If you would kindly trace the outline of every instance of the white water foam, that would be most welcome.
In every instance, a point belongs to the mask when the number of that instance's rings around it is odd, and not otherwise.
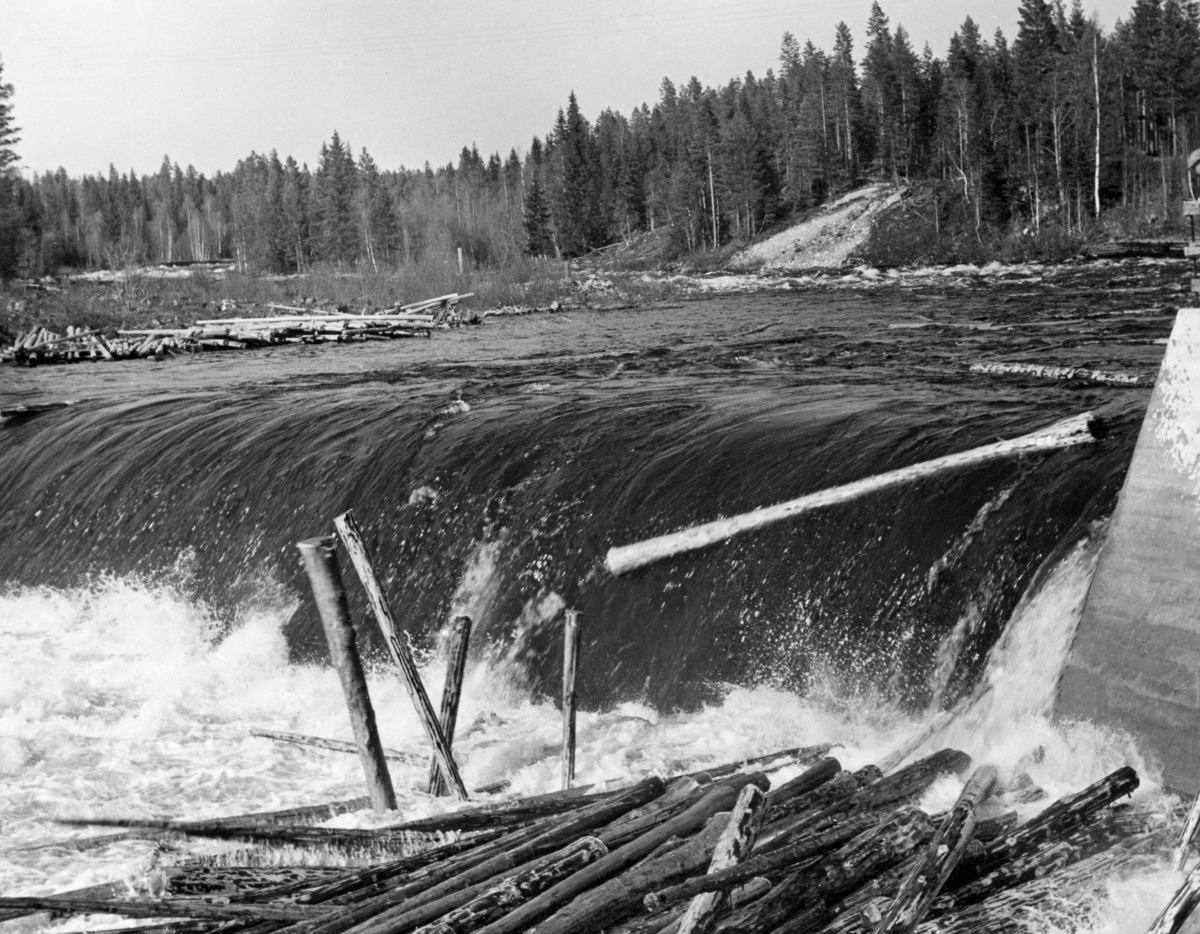
[[[44,894],[112,880],[145,877],[153,844],[133,840],[83,852],[45,845],[93,832],[54,824],[55,816],[207,818],[349,798],[364,793],[356,757],[283,745],[249,735],[254,727],[350,739],[338,680],[328,668],[289,664],[281,630],[294,608],[284,600],[248,611],[226,632],[207,609],[166,586],[135,580],[106,580],[76,590],[20,589],[0,595],[0,882],[4,894]],[[1054,726],[1047,717],[1049,701],[1095,562],[1096,545],[1082,545],[1067,556],[1022,604],[988,669],[987,689],[955,719],[915,717],[861,691],[848,700],[831,676],[802,697],[770,687],[732,687],[721,702],[696,711],[665,714],[637,703],[579,714],[577,781],[627,781],[648,773],[666,774],[794,746],[830,742],[847,769],[874,762],[934,721],[943,725],[938,745],[953,745],[999,767],[1005,779],[1024,770],[1054,798],[1078,789],[1127,762],[1142,774],[1141,806],[1158,809],[1168,805],[1129,736],[1090,725]],[[546,792],[558,787],[560,714],[552,703],[530,699],[511,663],[501,659],[469,666],[455,747],[469,788],[508,778],[514,795]],[[1041,919],[1032,930],[1113,934],[1145,927],[1183,877],[1163,870],[1103,880],[1103,891],[1080,894],[1061,912]],[[397,680],[381,665],[369,677],[384,745],[409,751],[426,748],[419,725]],[[425,764],[391,766],[404,819],[453,808],[453,802],[424,795]],[[477,576],[462,587],[463,606],[486,593],[486,564],[495,557],[481,550],[473,563]],[[544,625],[562,606],[551,594],[526,608],[524,626]],[[931,788],[922,805],[940,811],[957,795],[961,782],[945,779]],[[334,819],[335,826],[370,826],[399,819],[363,812]],[[436,659],[422,669],[433,694],[439,693],[444,671]],[[801,771],[793,766],[777,774],[783,781]]]

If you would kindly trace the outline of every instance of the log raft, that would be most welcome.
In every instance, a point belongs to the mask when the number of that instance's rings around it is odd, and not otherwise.
[[[0,349],[0,362],[29,366],[102,360],[153,359],[212,351],[253,349],[286,344],[347,343],[431,336],[432,330],[481,321],[477,314],[460,312],[456,306],[474,293],[451,294],[397,307],[385,312],[354,314],[296,306],[266,305],[275,315],[202,319],[187,327],[107,330],[67,327],[64,334],[39,326],[18,334],[12,344]]]
[[[210,822],[159,822],[178,835],[238,836],[265,847],[282,839],[294,846],[359,846],[372,837],[382,858],[369,866],[334,870],[309,866],[171,867],[167,891],[155,899],[86,896],[0,899],[0,917],[51,909],[57,914],[95,912],[169,920],[170,930],[216,934],[236,924],[262,934],[648,934],[711,931],[721,934],[862,934],[919,929],[964,934],[1011,930],[1014,913],[1036,908],[1051,886],[1059,899],[1074,888],[1085,898],[1096,873],[1165,860],[1172,842],[1144,813],[1118,803],[1139,784],[1132,769],[1122,768],[1015,828],[1010,815],[980,821],[977,808],[994,790],[996,771],[984,765],[965,783],[957,804],[943,816],[927,815],[914,804],[930,783],[951,773],[966,777],[969,758],[944,749],[888,776],[870,767],[847,773],[834,758],[819,759],[797,778],[773,786],[765,773],[731,770],[715,781],[702,774],[646,779],[620,792],[567,793],[470,806],[440,818],[355,831],[254,822],[253,815]],[[1193,873],[1154,930],[1173,930],[1196,903],[1200,873]]]

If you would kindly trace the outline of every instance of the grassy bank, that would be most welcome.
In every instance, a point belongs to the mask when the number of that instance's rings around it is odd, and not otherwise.
[[[131,268],[98,278],[67,275],[32,283],[14,282],[0,289],[0,339],[40,325],[61,333],[68,325],[109,330],[158,327],[183,327],[205,318],[263,314],[267,304],[302,305],[355,312],[380,310],[454,292],[475,294],[462,305],[475,311],[509,306],[543,308],[554,302],[606,307],[651,301],[666,297],[672,287],[661,283],[644,282],[636,276],[615,277],[612,289],[580,291],[580,280],[590,273],[560,261],[526,259],[499,269],[465,271],[461,276],[454,267],[443,264],[407,266],[388,271],[320,267],[295,276],[256,276],[189,266],[186,275],[163,276],[159,270]]]

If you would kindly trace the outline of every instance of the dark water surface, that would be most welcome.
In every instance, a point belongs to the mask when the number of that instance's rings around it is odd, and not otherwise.
[[[322,653],[321,636],[293,543],[332,530],[333,516],[354,508],[398,614],[425,645],[456,610],[475,615],[480,647],[525,659],[532,688],[555,692],[562,606],[581,609],[585,626],[581,703],[591,706],[639,696],[661,707],[695,704],[726,682],[772,681],[800,690],[817,670],[917,703],[953,700],[978,673],[982,658],[1042,560],[1111,512],[1181,294],[1182,264],[1105,263],[967,279],[837,283],[788,291],[721,295],[645,309],[489,319],[484,326],[391,343],[283,347],[249,353],[0,371],[0,403],[75,399],[75,406],[0,428],[0,585],[75,585],[98,573],[168,577],[230,619],[258,602],[303,597],[288,632],[297,658]],[[1025,432],[1087,409],[1105,416],[1113,435],[1101,445],[973,468],[809,516],[614,580],[602,568],[607,548]],[[1138,374],[1140,387],[970,372],[977,362],[1021,362]],[[956,632],[950,670],[937,670],[938,652]],[[360,622],[367,616],[355,585],[351,608]],[[461,397],[470,410],[442,412]]]

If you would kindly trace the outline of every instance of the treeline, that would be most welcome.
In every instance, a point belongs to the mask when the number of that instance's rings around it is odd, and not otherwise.
[[[574,257],[645,231],[667,227],[681,250],[692,252],[748,238],[866,177],[939,181],[952,194],[960,225],[1017,225],[1079,231],[1112,207],[1171,217],[1188,190],[1185,157],[1200,138],[1200,11],[1195,0],[1137,0],[1128,16],[1105,34],[1075,1],[1020,0],[1018,33],[1011,43],[998,31],[989,40],[968,17],[954,35],[943,59],[916,49],[906,30],[873,5],[861,53],[845,23],[837,26],[831,52],[784,34],[778,67],[705,88],[694,78],[679,87],[664,78],[658,102],[625,115],[607,109],[588,122],[572,94],[544,139],[535,138],[525,153],[482,155],[465,146],[456,164],[389,171],[333,133],[313,171],[289,157],[253,154],[211,179],[165,160],[157,174],[68,177],[64,171],[9,181],[18,264],[31,273],[60,267],[229,258],[245,269],[291,272],[323,261],[379,268],[405,263],[449,262],[458,246],[475,265],[498,265],[525,255]]]

